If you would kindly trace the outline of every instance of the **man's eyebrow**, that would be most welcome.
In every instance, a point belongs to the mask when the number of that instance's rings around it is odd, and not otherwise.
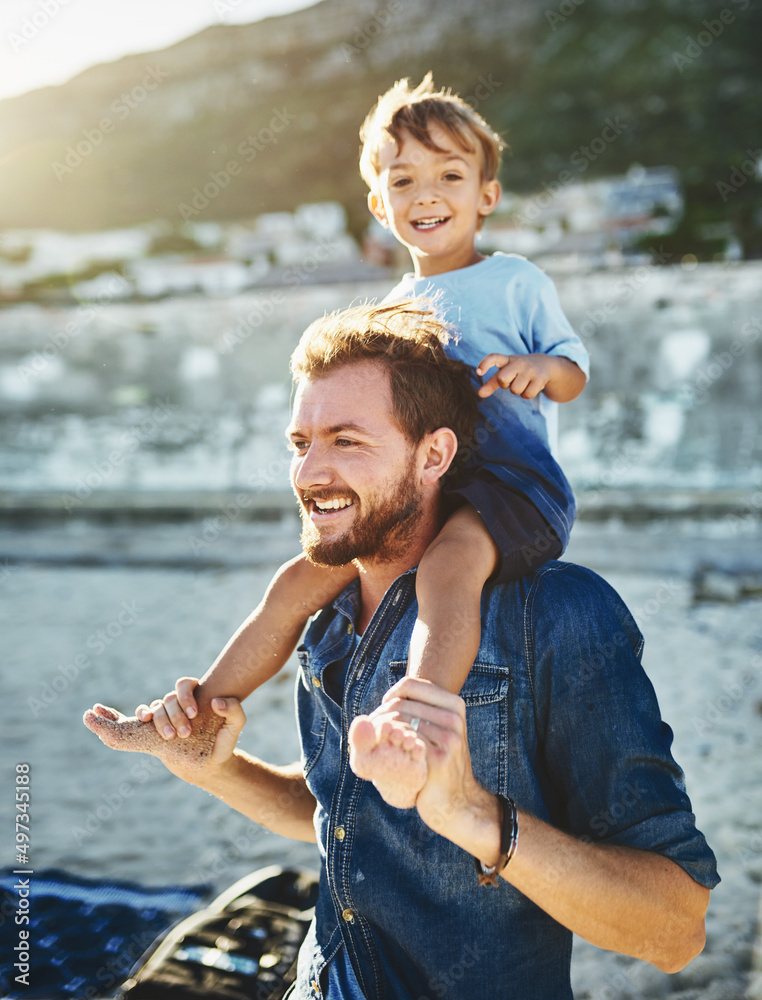
[[[373,437],[377,435],[365,425],[350,421],[345,421],[325,428],[324,432],[328,434],[339,434],[345,432],[357,433],[367,437]],[[286,436],[292,438],[297,437],[305,437],[304,433],[297,427],[286,428]]]

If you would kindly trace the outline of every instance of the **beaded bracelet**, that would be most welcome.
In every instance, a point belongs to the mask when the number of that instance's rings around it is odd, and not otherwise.
[[[486,866],[474,856],[475,869],[478,876],[478,885],[492,885],[497,887],[497,875],[501,873],[511,860],[515,853],[518,841],[519,830],[518,823],[518,812],[516,804],[511,798],[497,795],[502,811],[500,857],[496,865],[490,867]]]

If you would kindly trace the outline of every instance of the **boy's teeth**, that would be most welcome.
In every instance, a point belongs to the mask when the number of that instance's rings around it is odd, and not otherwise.
[[[441,223],[445,221],[444,217],[433,219],[417,220],[414,225],[419,228],[430,228]]]

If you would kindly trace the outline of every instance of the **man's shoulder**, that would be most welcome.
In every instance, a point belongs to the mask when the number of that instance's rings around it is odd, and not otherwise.
[[[614,588],[594,570],[572,562],[559,560],[549,560],[533,573],[513,583],[493,585],[490,589],[490,599],[496,606],[519,605],[525,615],[557,614],[563,609],[565,614],[583,613],[588,618],[614,609],[627,611],[624,601]]]

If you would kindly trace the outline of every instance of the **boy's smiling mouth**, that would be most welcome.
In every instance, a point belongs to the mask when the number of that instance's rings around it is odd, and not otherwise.
[[[422,219],[413,220],[411,224],[415,229],[424,231],[433,229],[449,221],[449,217],[430,217]]]

